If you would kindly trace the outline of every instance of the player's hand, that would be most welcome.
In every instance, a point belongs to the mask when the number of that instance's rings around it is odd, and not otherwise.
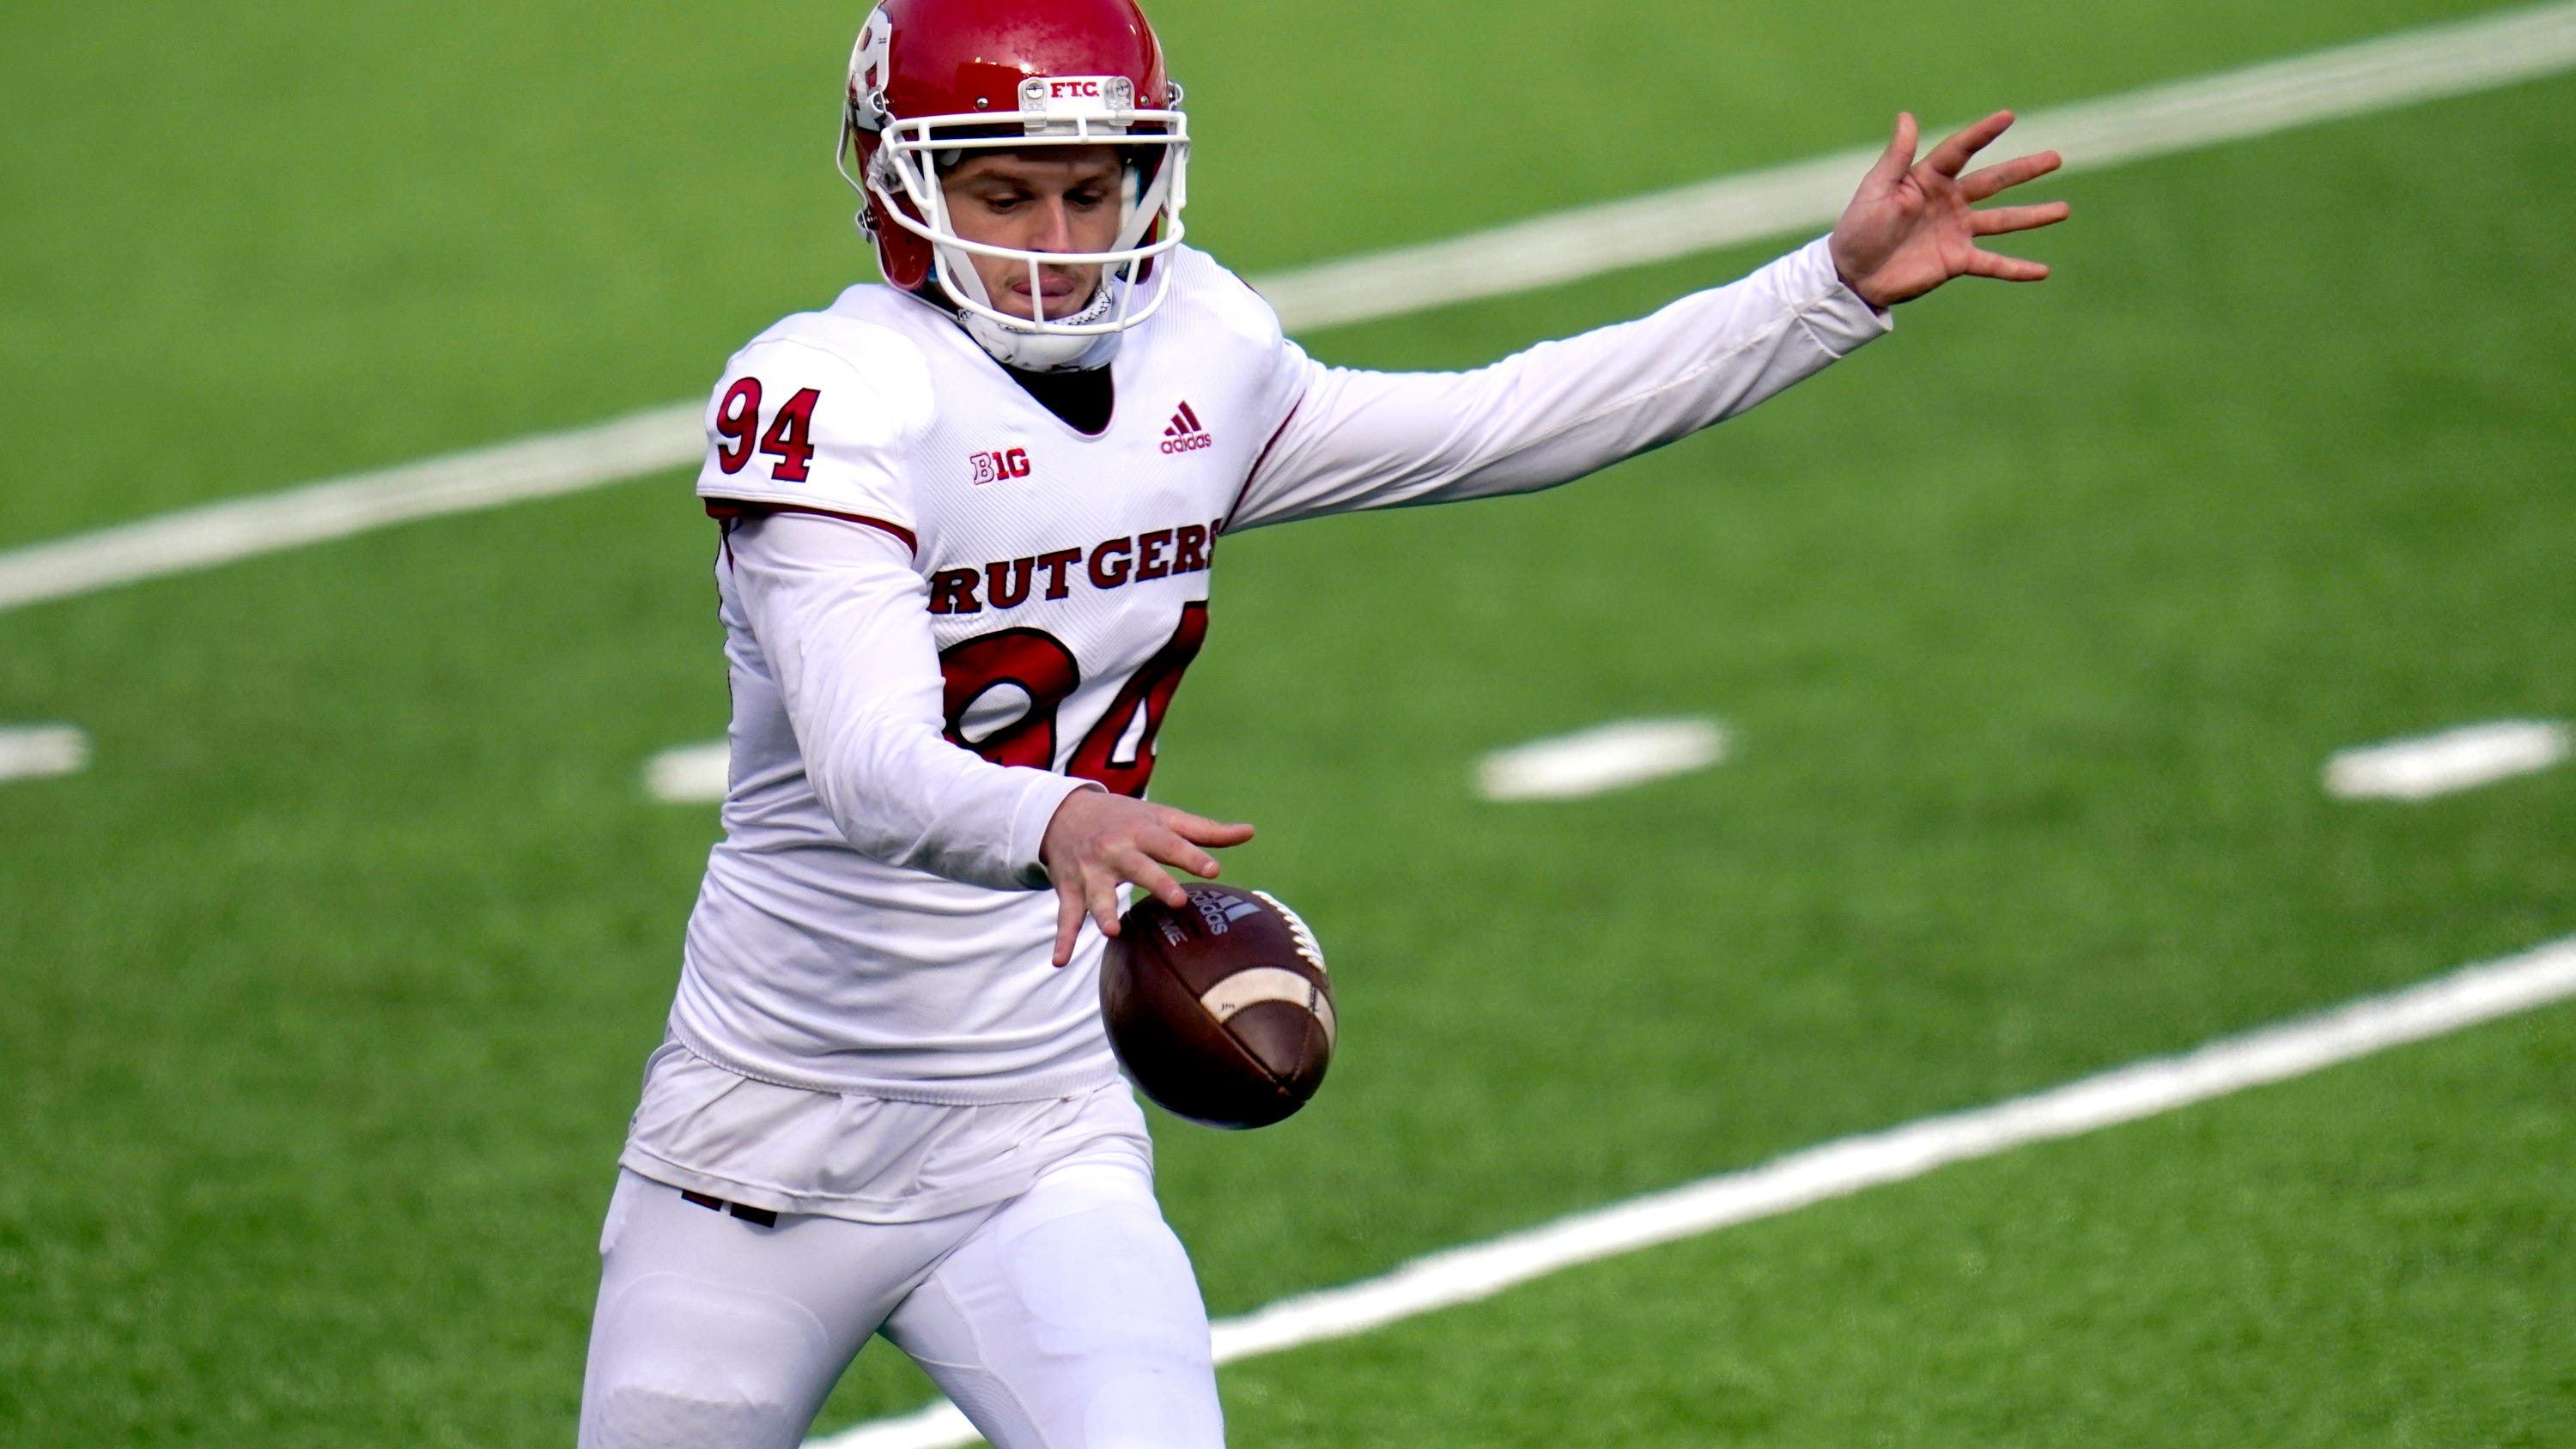
[[[1977,238],[2053,225],[2068,218],[2071,209],[2062,201],[1974,210],[1976,204],[2058,169],[2063,162],[2055,151],[2024,156],[1961,175],[1969,160],[2011,126],[2014,114],[2003,110],[1951,136],[1916,163],[1917,125],[1912,114],[1899,114],[1891,144],[1863,180],[1829,239],[1833,260],[1845,284],[1879,309],[1923,295],[1956,277],[1970,275],[2033,283],[2049,276],[2047,265],[1981,250]]]
[[[1119,934],[1119,885],[1134,884],[1176,909],[1188,905],[1184,890],[1164,866],[1175,867],[1201,878],[1216,879],[1222,867],[1205,848],[1238,845],[1254,837],[1252,825],[1221,823],[1165,806],[1087,788],[1067,795],[1052,818],[1041,843],[1040,857],[1059,899],[1058,930],[1052,964],[1060,968],[1070,962],[1082,920],[1088,914],[1106,937]]]

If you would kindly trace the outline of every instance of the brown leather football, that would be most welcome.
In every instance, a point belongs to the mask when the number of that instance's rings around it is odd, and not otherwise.
[[[1218,1128],[1253,1128],[1275,1123],[1298,1111],[1319,1087],[1331,1060],[1337,1027],[1330,983],[1316,939],[1296,915],[1267,894],[1211,884],[1188,886],[1189,906],[1176,910],[1147,895],[1122,916],[1121,933],[1108,941],[1100,978],[1103,1010],[1111,1045],[1131,1078],[1147,1097],[1180,1117]]]

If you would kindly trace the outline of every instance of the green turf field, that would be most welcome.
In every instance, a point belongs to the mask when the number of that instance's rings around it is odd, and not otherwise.
[[[1963,285],[1903,312],[1897,335],[1747,419],[1551,496],[1247,534],[1228,543],[1212,639],[1163,734],[1158,797],[1262,825],[1229,872],[1293,900],[1323,934],[1341,984],[1345,1055],[1308,1114],[1251,1137],[1158,1124],[1163,1194],[1219,1314],[1813,1142],[2028,1090],[2576,931],[2576,769],[2410,807],[2325,800],[2317,765],[2340,746],[2482,718],[2575,716],[2576,195],[2563,182],[2576,78],[2558,78],[2066,180],[2078,220],[2025,249],[2062,269],[2044,289]],[[639,762],[723,727],[706,526],[678,473],[0,616],[0,722],[73,721],[97,742],[87,774],[0,788],[0,1440],[15,1446],[568,1443],[610,1164],[664,1008],[713,811],[645,801]],[[863,269],[825,148],[854,8],[549,4],[22,7],[0,16],[0,81],[20,143],[0,152],[0,426],[19,442],[0,496],[0,546],[659,404],[703,388],[733,345]],[[2564,1008],[2287,1086],[1584,1270],[1368,1337],[1227,1370],[1237,1444],[2533,1444],[2576,1442],[2576,1010]],[[1246,271],[1316,260],[1867,141],[1900,103],[1938,117],[2077,99],[2454,16],[2475,4],[2168,5],[2121,20],[2071,5],[1165,4],[1157,9],[1194,113],[1193,232]],[[1379,366],[1460,366],[1741,273],[1761,247],[1307,339],[1321,356]],[[1725,767],[1583,802],[1495,806],[1467,789],[1480,752],[1613,716],[1715,714],[1739,739]],[[921,1403],[919,1376],[879,1347],[834,1397],[825,1429]]]

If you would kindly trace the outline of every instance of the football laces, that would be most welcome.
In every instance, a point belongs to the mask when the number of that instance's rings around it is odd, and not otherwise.
[[[1277,912],[1288,924],[1293,945],[1299,956],[1321,976],[1330,977],[1319,943],[1302,918],[1292,909],[1265,891],[1255,889],[1248,892]]]

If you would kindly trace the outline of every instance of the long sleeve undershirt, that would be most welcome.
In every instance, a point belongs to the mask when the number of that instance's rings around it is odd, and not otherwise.
[[[1452,373],[1385,373],[1328,367],[1299,357],[1309,374],[1301,401],[1258,468],[1227,527],[1229,531],[1340,512],[1496,496],[1556,486],[1712,425],[1766,400],[1890,329],[1890,319],[1842,284],[1822,238],[1732,284],[1691,294],[1644,318],[1533,346],[1480,370]]]
[[[1643,319],[1536,346],[1476,372],[1392,374],[1323,367],[1286,342],[1287,365],[1307,370],[1303,393],[1227,522],[1228,530],[1368,508],[1455,500],[1534,490],[1580,477],[1744,411],[1885,331],[1889,323],[1839,282],[1821,240],[1731,285],[1691,295]],[[854,849],[873,859],[1002,890],[1043,887],[1038,848],[1055,808],[1084,782],[1041,770],[993,765],[942,738],[941,676],[926,614],[924,579],[905,542],[860,522],[788,512],[741,523],[730,535],[730,589],[775,670],[814,790]]]
[[[949,743],[942,735],[941,674],[925,607],[926,587],[906,543],[874,527],[821,515],[782,513],[743,520],[728,533],[726,582],[777,678],[813,790],[853,848],[872,859],[996,889],[1030,889],[1046,884],[1037,859],[1045,828],[1066,794],[1098,785],[1039,769],[995,765]]]

